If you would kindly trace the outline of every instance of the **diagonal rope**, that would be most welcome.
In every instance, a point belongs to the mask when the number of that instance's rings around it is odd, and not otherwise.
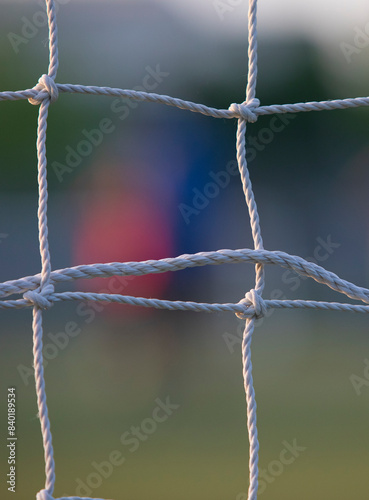
[[[136,262],[84,265],[52,271],[50,277],[51,284],[64,283],[78,279],[91,279],[96,277],[127,276],[141,276],[179,270],[201,266],[244,263],[272,265],[277,265],[285,269],[291,270],[302,276],[311,278],[319,283],[324,284],[333,290],[341,293],[352,299],[369,303],[369,289],[361,287],[341,278],[334,273],[326,270],[317,264],[297,256],[278,251],[243,249],[234,250],[224,249],[211,252],[202,252],[195,254],[185,254],[178,257]],[[10,281],[0,284],[0,298],[15,294],[37,289],[40,283],[41,274]],[[0,301],[0,306],[4,303]]]

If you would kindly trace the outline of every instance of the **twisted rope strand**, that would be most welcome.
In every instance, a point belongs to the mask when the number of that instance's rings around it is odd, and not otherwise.
[[[319,283],[324,284],[333,290],[342,293],[352,299],[369,303],[369,290],[342,279],[335,274],[314,263],[297,256],[290,255],[284,252],[263,250],[240,249],[238,250],[221,250],[214,252],[202,252],[190,255],[186,254],[173,258],[135,262],[86,265],[52,271],[50,277],[50,284],[63,283],[78,279],[91,279],[97,277],[126,276],[139,276],[180,270],[199,266],[244,263],[276,265],[294,271],[302,276],[311,278]],[[39,288],[41,274],[11,281],[0,284],[0,298],[12,294],[25,292]],[[4,302],[0,301],[0,309]]]
[[[0,300],[0,309],[33,308],[33,350],[37,401],[43,439],[45,463],[45,488],[37,493],[36,500],[54,500],[55,468],[51,435],[46,398],[42,349],[43,345],[42,310],[50,307],[56,302],[70,300],[112,302],[162,309],[207,312],[232,312],[246,321],[242,344],[243,375],[247,409],[247,423],[250,449],[249,458],[249,483],[248,500],[257,500],[259,447],[256,420],[256,405],[252,374],[251,343],[256,319],[262,318],[271,309],[287,309],[298,308],[369,313],[369,289],[357,286],[345,280],[317,265],[299,257],[280,252],[264,250],[259,217],[246,160],[246,130],[248,122],[254,123],[262,115],[356,108],[369,105],[369,97],[360,97],[327,101],[261,106],[256,96],[257,68],[257,0],[250,0],[248,16],[249,31],[248,38],[248,77],[245,102],[231,104],[228,109],[219,109],[165,95],[107,87],[61,84],[55,82],[58,66],[58,44],[55,0],[46,0],[49,35],[49,62],[48,73],[40,77],[38,82],[32,89],[0,92],[0,101],[11,101],[28,99],[31,104],[40,106],[38,119],[37,145],[39,198],[38,218],[41,265],[41,274],[0,283],[0,299],[22,292],[24,298]],[[237,158],[243,190],[249,213],[254,249],[221,250],[158,260],[135,262],[84,265],[52,271],[48,239],[47,208],[48,195],[47,182],[46,133],[49,106],[58,99],[59,93],[76,93],[90,95],[103,95],[164,104],[215,118],[238,119],[237,130]],[[136,276],[180,270],[191,267],[243,262],[255,264],[255,288],[251,290],[237,303],[212,304],[181,301],[171,301],[114,294],[73,292],[54,293],[54,284],[85,278],[117,276]],[[365,304],[353,304],[299,300],[265,300],[262,296],[265,282],[264,269],[265,264],[278,265],[326,285],[332,289]],[[95,500],[90,497],[60,497],[60,500]]]
[[[49,62],[48,73],[49,77],[55,80],[57,74],[57,70],[59,65],[58,54],[58,34],[56,18],[56,13],[55,4],[54,0],[46,0],[47,16],[48,20],[49,40]]]
[[[50,429],[50,423],[48,415],[48,410],[46,401],[46,397],[42,351],[43,347],[42,314],[41,309],[36,306],[33,309],[33,353],[35,377],[36,389],[38,412],[38,416],[40,420],[43,440],[45,465],[45,470],[46,480],[45,487],[48,492],[52,494],[55,482],[55,465],[53,456],[52,437]]]
[[[245,298],[254,309],[253,315],[246,319],[242,345],[242,351],[243,373],[247,412],[247,424],[249,444],[249,478],[248,499],[253,500],[257,499],[259,449],[255,393],[253,383],[251,355],[251,344],[255,321],[256,317],[262,317],[266,311],[266,306],[262,294],[265,284],[264,266],[258,262],[255,267],[256,280],[255,289],[246,294]],[[256,97],[257,69],[257,0],[250,0],[248,17],[249,23],[248,50],[248,78],[245,107],[252,106],[253,117],[243,116],[238,119],[236,149],[237,147],[237,159],[244,193],[248,209],[254,245],[255,250],[263,250],[263,243],[258,212],[246,159],[246,139],[247,119],[253,122],[257,120],[257,109],[260,103]]]
[[[116,294],[111,294],[84,292],[65,292],[61,293],[54,293],[48,296],[50,303],[75,300],[82,301],[93,301],[117,303],[160,309],[189,311],[200,312],[228,312],[239,313],[241,318],[244,319],[255,316],[257,317],[261,316],[255,308],[254,304],[244,298],[239,303],[203,303],[187,301],[174,301],[159,299],[138,297]],[[266,310],[271,309],[295,308],[306,309],[328,310],[365,313],[369,313],[369,305],[363,305],[333,302],[315,301],[296,299],[298,300],[288,300],[263,300]],[[17,309],[30,307],[29,300],[24,299],[2,301],[0,304],[0,308],[5,309]]]
[[[54,490],[55,480],[55,466],[46,395],[42,352],[43,344],[42,308],[47,308],[51,304],[47,298],[47,294],[52,294],[55,288],[50,284],[51,264],[48,237],[47,208],[48,195],[47,176],[46,141],[46,137],[48,110],[50,103],[55,101],[59,94],[54,82],[57,73],[58,63],[58,47],[56,17],[54,0],[46,0],[49,35],[49,68],[48,75],[44,75],[39,79],[38,91],[47,90],[46,94],[43,98],[39,92],[33,99],[29,99],[30,103],[34,105],[40,104],[37,134],[38,182],[39,192],[38,221],[41,267],[40,285],[36,292],[30,292],[24,296],[33,306],[33,352],[37,402],[43,440],[45,467],[45,488],[43,496],[51,498]]]
[[[42,312],[39,303],[36,298],[34,302],[33,313],[33,329],[34,333],[33,340],[34,345],[33,349],[37,402],[43,440],[44,450],[46,483],[45,488],[50,495],[53,493],[55,481],[55,465],[53,455],[52,438],[46,398],[42,351],[43,343]],[[46,133],[48,109],[50,103],[50,99],[46,99],[41,103],[39,114],[37,141],[38,163],[39,203],[38,214],[40,250],[42,269],[40,280],[40,284],[37,295],[42,295],[43,289],[48,287],[50,283],[51,266],[48,239],[47,214],[47,201],[48,197],[46,173]]]
[[[248,81],[246,91],[246,101],[249,102],[255,98],[256,92],[257,74],[258,70],[257,63],[257,0],[250,0],[249,4],[248,21]]]
[[[59,93],[75,93],[89,95],[101,95],[115,97],[124,97],[139,101],[152,102],[176,107],[180,109],[191,111],[215,118],[230,119],[240,118],[245,116],[241,110],[243,105],[230,109],[219,109],[201,104],[165,95],[140,91],[107,87],[77,85],[73,84],[55,84]],[[277,104],[265,106],[259,106],[253,111],[257,116],[316,111],[350,109],[369,106],[369,96],[361,97],[319,101],[302,102],[289,104]],[[36,97],[40,92],[35,88],[17,91],[6,91],[0,92],[0,101],[6,101],[25,100]],[[43,99],[48,96],[46,90],[42,95]],[[244,108],[249,105],[243,104]]]
[[[263,243],[258,212],[247,165],[246,154],[246,141],[245,137],[246,129],[246,122],[243,118],[238,120],[237,139],[237,159],[244,193],[249,212],[253,240],[255,250],[263,250]],[[256,263],[256,288],[261,295],[264,287],[264,272],[262,263]]]
[[[259,447],[257,425],[256,406],[255,393],[253,383],[251,353],[251,342],[254,329],[255,318],[246,319],[245,329],[243,334],[242,349],[243,374],[244,382],[244,387],[246,396],[247,412],[247,423],[249,442],[249,479],[248,500],[254,500],[257,498],[258,480],[258,458]]]

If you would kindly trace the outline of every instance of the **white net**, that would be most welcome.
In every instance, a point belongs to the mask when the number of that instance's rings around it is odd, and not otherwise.
[[[258,214],[246,161],[246,122],[255,122],[260,115],[352,108],[369,105],[369,97],[354,98],[330,101],[261,106],[256,96],[257,62],[257,24],[256,20],[257,0],[249,0],[249,57],[248,80],[245,103],[230,105],[229,109],[217,109],[163,95],[123,89],[56,83],[58,64],[58,45],[54,0],[46,0],[49,31],[49,64],[48,73],[41,76],[37,85],[33,89],[0,92],[0,101],[27,99],[34,105],[40,105],[38,121],[37,142],[39,201],[38,215],[40,250],[42,267],[40,274],[10,281],[0,284],[0,309],[33,308],[33,322],[34,364],[38,407],[43,439],[46,478],[45,487],[37,495],[37,500],[54,500],[55,467],[45,388],[42,347],[43,348],[42,311],[49,308],[56,302],[70,300],[111,302],[163,309],[208,312],[230,311],[246,321],[242,345],[243,373],[247,407],[247,423],[250,447],[249,456],[249,483],[248,500],[256,500],[258,487],[258,454],[259,448],[256,423],[256,406],[252,375],[251,353],[250,349],[255,320],[264,316],[269,308],[302,308],[360,312],[369,312],[369,289],[356,286],[319,266],[304,259],[281,252],[264,250]],[[127,97],[134,100],[160,103],[217,118],[238,119],[237,140],[237,161],[250,218],[254,249],[222,250],[150,261],[85,265],[52,271],[48,240],[47,209],[48,192],[47,185],[46,133],[49,106],[57,99],[60,93],[75,93]],[[245,262],[255,264],[256,285],[237,303],[204,303],[161,300],[115,294],[71,292],[56,293],[54,286],[59,283],[84,278],[119,276],[134,276],[173,271],[199,266]],[[264,268],[265,264],[274,264],[294,271],[302,276],[309,277],[352,299],[359,300],[361,304],[299,300],[263,300],[262,295],[265,283]],[[22,294],[22,298],[5,299],[14,294]],[[61,497],[59,500],[81,500],[75,497]]]

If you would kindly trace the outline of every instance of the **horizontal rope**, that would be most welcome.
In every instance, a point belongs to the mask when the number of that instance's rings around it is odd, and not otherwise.
[[[72,496],[64,497],[66,496],[55,498],[48,493],[45,489],[44,489],[39,492],[38,492],[36,496],[36,500],[105,500],[100,498],[82,497],[76,496]]]
[[[83,265],[50,272],[50,283],[54,284],[85,278],[120,276],[136,276],[174,271],[200,266],[236,263],[245,263],[278,265],[286,269],[292,270],[302,276],[309,277],[352,299],[369,303],[369,290],[342,279],[335,274],[314,263],[297,256],[290,255],[280,251],[256,250],[247,249],[231,250],[226,249],[210,252],[202,252],[194,254],[185,254],[178,257],[158,260],[151,260],[140,262],[114,263],[105,264]],[[0,284],[0,298],[16,293],[23,293],[37,288],[40,283],[40,274],[7,282]]]
[[[139,91],[107,87],[77,85],[71,84],[55,84],[58,93],[74,93],[90,95],[101,95],[117,97],[124,97],[139,101],[153,102],[176,107],[180,109],[187,110],[216,118],[223,118],[227,119],[238,118],[244,118],[248,116],[242,110],[242,104],[235,106],[231,105],[231,109],[220,109],[169,96]],[[280,104],[265,106],[260,106],[252,109],[253,114],[257,116],[276,114],[304,112],[355,108],[365,106],[369,106],[369,97],[359,97],[322,101],[303,102],[291,104]],[[0,92],[0,101],[9,101],[34,99],[36,98],[40,101],[43,99],[48,99],[51,95],[45,90],[42,93],[37,87],[31,89],[16,91],[6,91]]]
[[[74,300],[112,302],[160,309],[183,310],[202,312],[226,312],[240,313],[245,317],[252,317],[255,313],[255,309],[252,304],[230,303],[221,304],[201,303],[189,301],[174,301],[115,294],[72,292],[54,293],[52,284],[82,278],[122,276],[135,276],[179,270],[191,267],[232,263],[274,264],[294,271],[303,276],[309,277],[353,299],[369,303],[369,290],[362,288],[342,279],[318,265],[299,257],[276,251],[242,249],[240,250],[220,250],[216,252],[204,252],[190,255],[186,254],[175,258],[137,262],[86,265],[54,271],[50,275],[50,286],[40,294],[31,291],[39,287],[40,275],[5,283],[0,285],[2,295],[25,292],[23,299],[0,301],[0,309],[15,309],[29,307],[36,305],[47,308],[54,302]],[[369,313],[369,306],[357,305],[340,303],[298,300],[263,300],[266,308],[302,308],[358,312]]]
[[[83,292],[64,292],[60,293],[52,293],[47,298],[50,303],[75,300],[82,301],[91,301],[115,303],[160,309],[200,312],[225,312],[240,313],[246,318],[255,316],[255,309],[252,305],[246,306],[240,303],[201,303],[189,301],[174,301],[150,298],[137,297],[117,294],[110,294]],[[352,312],[369,313],[369,306],[334,302],[303,300],[263,300],[266,309],[311,309]],[[26,299],[17,299],[0,302],[0,309],[17,309],[33,307],[33,303]]]

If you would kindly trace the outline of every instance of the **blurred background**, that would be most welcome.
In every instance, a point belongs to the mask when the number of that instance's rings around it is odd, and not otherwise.
[[[64,303],[44,314],[45,374],[57,475],[55,497],[76,495],[120,499],[214,499],[245,500],[248,483],[248,446],[241,360],[242,322],[231,314],[180,313],[122,306]],[[159,105],[104,97],[62,95],[50,110],[48,125],[49,234],[53,269],[98,262],[145,260],[224,248],[249,248],[253,246],[247,210],[235,164],[236,120],[218,120]],[[275,311],[256,326],[253,342],[253,359],[260,442],[261,497],[266,500],[367,498],[368,486],[369,351],[367,318],[361,315],[308,311]],[[58,0],[60,66],[57,82],[143,89],[221,108],[244,100],[247,70],[247,2],[234,0],[92,1]],[[352,282],[368,287],[369,267],[368,195],[369,189],[368,109],[349,110],[260,117],[247,131],[249,168],[259,209],[265,248],[307,257]],[[259,75],[257,95],[263,105],[369,95],[369,13],[366,0],[298,2],[259,2]],[[38,108],[25,101],[1,102],[0,121],[1,140],[0,229],[1,281],[37,274],[40,268],[37,228],[36,124]],[[45,485],[42,444],[32,372],[31,310],[1,312],[0,361],[2,369],[0,410],[2,479],[8,470],[6,442],[6,392],[9,385],[17,388],[17,493],[9,493],[3,479],[0,498],[30,499]],[[58,290],[93,290],[149,297],[210,302],[238,302],[254,284],[253,265],[207,267],[146,277],[81,280]],[[0,90],[31,89],[48,67],[46,16],[42,0],[25,2],[0,2]],[[267,267],[265,298],[346,300],[329,289],[284,270]],[[155,422],[151,416],[168,399],[173,406],[164,422]]]

